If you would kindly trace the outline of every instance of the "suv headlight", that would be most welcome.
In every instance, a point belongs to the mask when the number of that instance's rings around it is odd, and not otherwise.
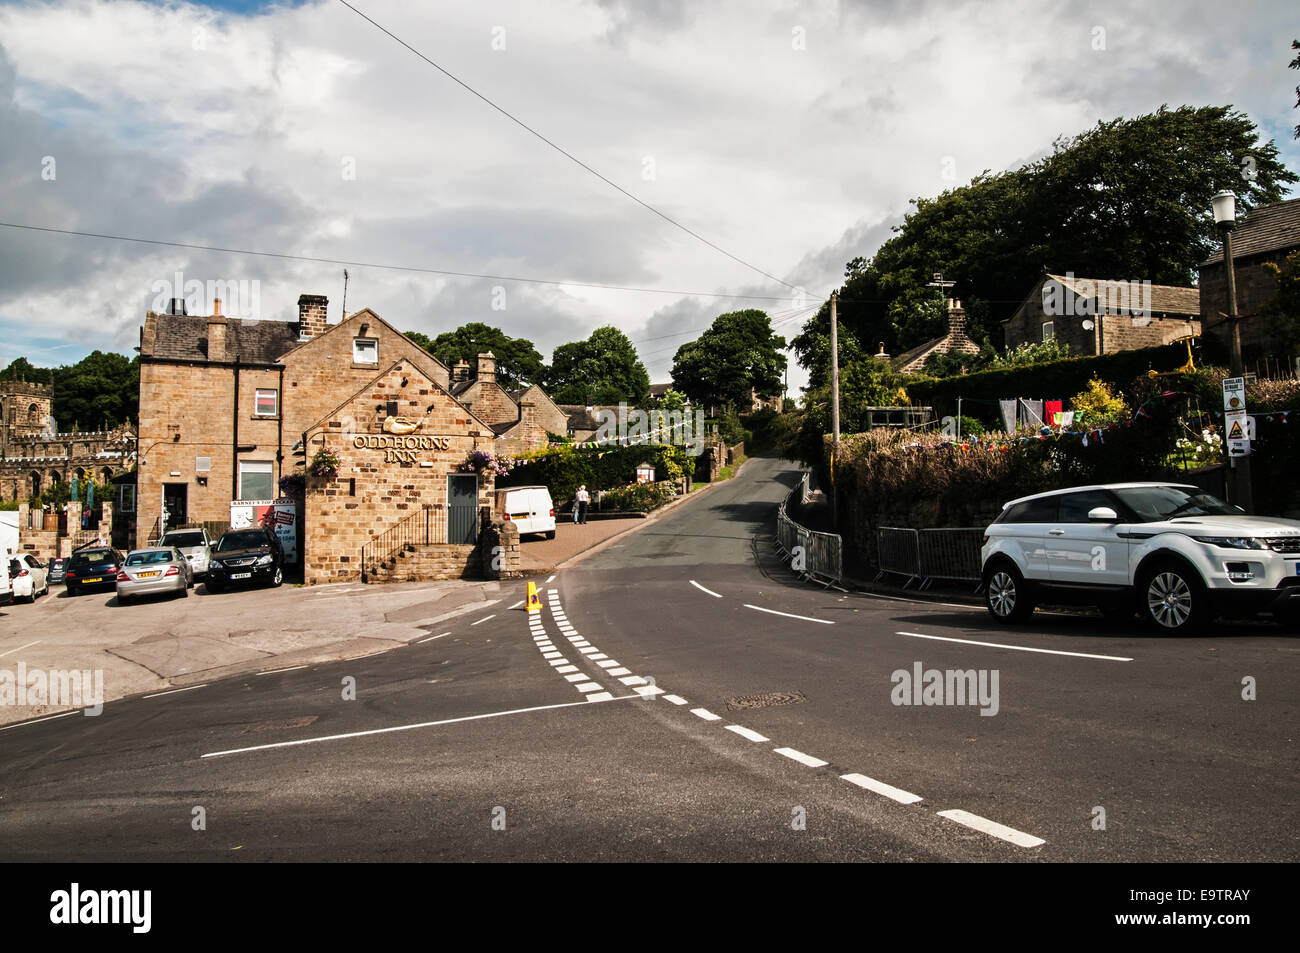
[[[269,554],[259,557],[256,561],[256,565],[263,566],[272,564],[274,560],[273,556]]]
[[[215,568],[219,569],[224,567],[223,563],[219,559],[213,558],[209,562],[210,568]]]
[[[1262,550],[1267,548],[1262,541],[1249,537],[1235,537],[1204,536],[1200,537],[1193,537],[1196,541],[1206,544],[1231,549]]]

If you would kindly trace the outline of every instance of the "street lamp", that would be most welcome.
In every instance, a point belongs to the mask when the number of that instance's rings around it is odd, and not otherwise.
[[[1232,236],[1236,218],[1236,198],[1234,192],[1225,190],[1216,193],[1212,198],[1212,206],[1216,226],[1222,231],[1224,242],[1224,261],[1226,277],[1228,312],[1226,316],[1230,326],[1230,372],[1233,377],[1244,377],[1236,288]],[[1250,457],[1248,452],[1245,456],[1234,458],[1236,467],[1236,479],[1234,483],[1234,502],[1249,513],[1253,510]]]

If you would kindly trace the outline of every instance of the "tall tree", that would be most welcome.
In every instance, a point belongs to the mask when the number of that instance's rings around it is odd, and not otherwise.
[[[0,380],[20,380],[33,383],[52,383],[54,369],[38,367],[31,364],[27,358],[21,356],[14,359],[0,374]]]
[[[545,369],[541,355],[530,340],[510,337],[499,329],[482,323],[471,322],[432,338],[418,332],[406,332],[409,338],[449,367],[463,359],[475,368],[478,354],[490,351],[496,359],[496,371],[498,383],[509,391],[540,382],[544,376]]]
[[[70,429],[74,424],[84,430],[106,429],[137,418],[138,411],[139,379],[139,357],[128,358],[121,354],[96,350],[74,365],[60,367],[54,371],[53,413],[61,429]]]
[[[623,332],[612,326],[597,328],[586,340],[562,344],[553,351],[551,366],[546,376],[548,393],[557,403],[578,404],[614,404],[624,401],[635,403],[641,401],[649,391],[649,376],[632,343]]]
[[[672,372],[673,386],[697,402],[712,405],[729,403],[748,410],[751,388],[761,395],[780,393],[787,358],[782,352],[786,345],[784,338],[774,333],[767,314],[761,310],[747,309],[720,315],[698,339],[682,345],[676,353]]]

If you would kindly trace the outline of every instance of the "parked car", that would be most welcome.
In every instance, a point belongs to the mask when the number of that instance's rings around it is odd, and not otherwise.
[[[280,542],[272,532],[262,527],[227,531],[219,540],[209,561],[206,587],[209,592],[221,592],[233,585],[262,583],[278,587],[283,582],[283,552]]]
[[[188,596],[188,590],[193,584],[192,570],[186,556],[174,547],[158,546],[129,552],[116,576],[116,588],[118,604],[124,605],[137,596],[165,593],[178,593],[183,597]]]
[[[75,596],[83,592],[93,590],[112,590],[116,588],[117,575],[124,557],[122,553],[110,547],[92,547],[74,552],[68,561],[65,571],[65,588],[68,596]]]
[[[65,572],[68,559],[63,557],[51,558],[47,565],[48,579],[49,583],[62,584],[64,581]]]
[[[5,606],[11,604],[13,600],[13,591],[9,567],[10,558],[6,550],[0,549],[0,606]]]
[[[22,553],[10,559],[9,564],[13,600],[26,599],[33,603],[39,595],[48,594],[49,586],[46,567],[36,557],[29,553]]]
[[[497,508],[503,515],[503,520],[515,522],[521,537],[526,534],[544,534],[547,539],[555,539],[556,525],[554,505],[547,486],[528,486],[497,489]]]
[[[1300,613],[1300,521],[1249,515],[1188,484],[1120,483],[1070,488],[1017,499],[1005,504],[997,520],[987,528],[981,553],[987,610],[1000,623],[1026,621],[1040,600],[1097,604],[1108,618],[1125,619],[1138,612],[1161,633],[1176,634],[1197,630],[1216,615],[1240,615],[1270,609],[1279,621],[1294,623]]]
[[[173,547],[179,550],[187,560],[195,577],[206,576],[211,553],[211,540],[205,528],[189,528],[169,531],[163,537],[159,545],[163,547]]]

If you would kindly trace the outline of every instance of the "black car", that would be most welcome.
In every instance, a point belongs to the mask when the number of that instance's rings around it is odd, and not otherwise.
[[[64,575],[64,585],[69,596],[75,596],[85,591],[98,590],[111,590],[115,591],[118,573],[125,558],[121,552],[109,547],[94,547],[74,552],[67,562]]]
[[[226,531],[212,550],[205,586],[209,592],[220,592],[234,585],[263,583],[278,587],[283,582],[283,551],[280,543],[271,531],[259,527]]]

